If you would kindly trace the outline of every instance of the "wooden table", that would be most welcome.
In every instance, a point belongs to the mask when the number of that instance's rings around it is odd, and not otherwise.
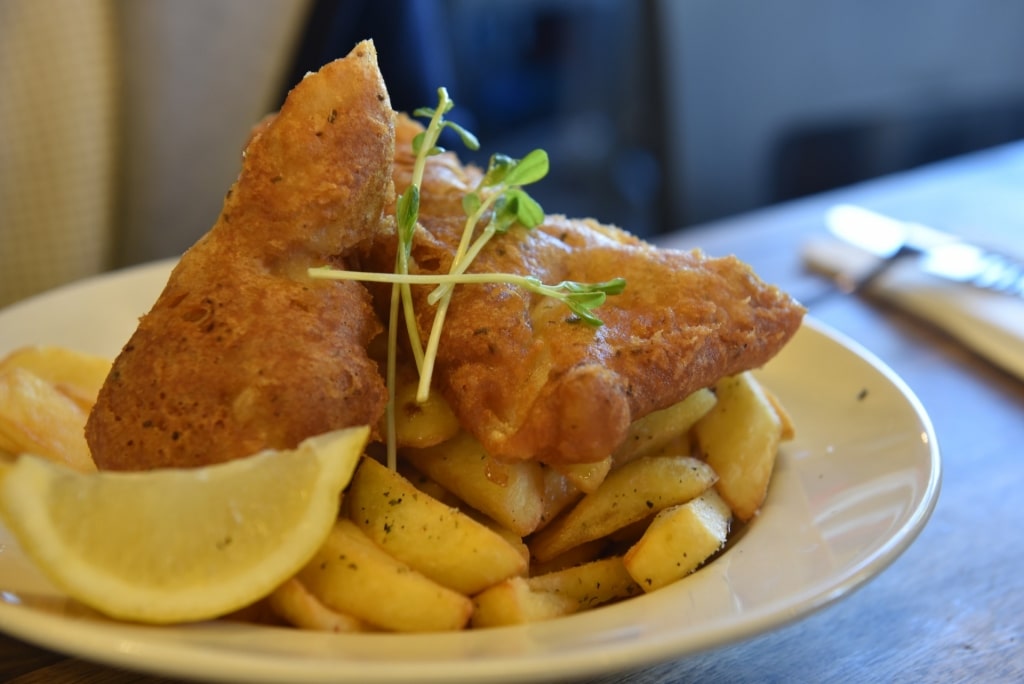
[[[905,379],[932,417],[943,456],[943,489],[932,519],[915,543],[888,569],[852,595],[802,621],[739,644],[640,671],[596,679],[600,684],[702,681],[751,682],[956,682],[1007,682],[1024,680],[1024,542],[1019,515],[1024,487],[1024,381],[1004,373],[933,328],[883,304],[839,293],[818,297],[829,284],[806,271],[798,258],[802,239],[823,231],[822,212],[836,201],[852,202],[1024,249],[1024,144],[1016,144],[666,236],[661,242],[679,247],[700,246],[711,254],[736,253],[767,279],[803,298],[816,300],[810,314],[864,344]],[[0,680],[23,682],[149,682],[170,681],[127,673],[69,658],[0,635]]]

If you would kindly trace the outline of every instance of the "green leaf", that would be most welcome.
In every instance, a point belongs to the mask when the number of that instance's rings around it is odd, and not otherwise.
[[[481,182],[481,186],[492,187],[501,184],[505,179],[511,168],[516,164],[516,160],[504,154],[495,154],[490,157],[487,171]]]
[[[463,196],[462,201],[462,207],[467,217],[472,215],[481,207],[481,200],[479,196],[476,192],[470,192]]]
[[[570,310],[586,323],[594,327],[600,327],[604,324],[602,320],[588,309],[576,306],[571,302],[566,302],[566,304]]]
[[[463,144],[469,149],[474,151],[479,149],[480,145],[479,141],[475,135],[460,125],[450,121],[445,121],[444,125],[454,131],[458,134]]]
[[[419,155],[425,138],[426,131],[422,131],[413,137],[412,144],[412,148],[415,155]]]
[[[518,204],[515,198],[505,194],[498,198],[494,205],[493,215],[490,224],[494,228],[496,233],[505,233],[518,221],[516,208]]]
[[[590,285],[592,287],[597,288],[609,295],[616,295],[620,294],[625,290],[627,282],[625,278],[621,277],[617,277],[610,280]]]
[[[437,91],[439,103],[442,108],[442,114],[446,114],[454,108],[454,101],[450,97],[445,87],[439,87]]]
[[[575,293],[597,291],[612,295],[620,294],[624,291],[626,284],[625,278],[618,277],[611,280],[595,283],[580,283],[576,281],[564,281],[558,284],[558,287],[567,291]]]
[[[510,186],[520,186],[529,184],[539,181],[547,175],[549,170],[549,161],[547,153],[541,149],[535,149],[522,159],[515,163],[504,179],[505,183]]]
[[[603,321],[593,313],[594,309],[604,304],[608,295],[618,295],[625,289],[626,283],[624,278],[619,277],[608,281],[593,283],[582,283],[574,281],[564,281],[554,286],[546,286],[546,293],[561,300],[567,307],[583,321],[590,325],[597,326],[603,325]]]
[[[567,295],[565,301],[576,307],[582,307],[588,309],[593,309],[605,303],[607,297],[606,293],[599,291],[590,291],[586,292],[578,292]]]
[[[544,211],[540,204],[524,191],[517,189],[509,190],[510,199],[514,200],[515,213],[517,221],[526,228],[530,229],[534,228],[542,223],[545,217]]]
[[[559,299],[575,314],[586,323],[595,326],[602,326],[604,322],[593,313],[594,309],[605,303],[607,295],[603,292],[599,291],[580,291],[560,295],[552,295]],[[560,283],[562,287],[571,283]],[[578,285],[576,282],[571,285]]]
[[[399,198],[396,207],[396,217],[400,241],[408,248],[411,244],[412,237],[418,217],[420,198],[419,188],[413,184],[407,188]]]

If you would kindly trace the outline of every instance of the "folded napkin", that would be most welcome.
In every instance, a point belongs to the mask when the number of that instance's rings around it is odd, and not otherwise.
[[[908,256],[896,260],[870,280],[865,287],[865,291],[935,325],[992,362],[1024,380],[1024,297],[989,291],[935,277],[923,271],[918,256]],[[851,287],[880,266],[880,260],[872,254],[823,234],[805,243],[802,256],[809,267],[832,278],[842,287]]]

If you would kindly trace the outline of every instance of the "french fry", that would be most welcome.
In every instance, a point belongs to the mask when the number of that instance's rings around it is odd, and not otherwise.
[[[474,609],[471,624],[472,628],[484,628],[529,623],[547,620],[572,614],[578,610],[578,602],[570,596],[555,593],[532,590],[526,579],[519,577],[513,577],[493,586],[473,598]]]
[[[0,375],[10,368],[21,368],[29,371],[73,400],[86,412],[91,409],[112,365],[109,359],[58,346],[30,346],[16,349],[0,360]]]
[[[24,368],[13,366],[0,372],[0,450],[12,453],[32,453],[86,472],[96,470],[84,435],[87,414],[78,403],[60,391],[52,384]]]
[[[474,597],[474,612],[471,624],[474,628],[491,627],[544,621],[590,609],[609,602],[642,593],[640,588],[625,570],[621,557],[615,556],[526,579],[519,577],[510,578],[488,589]]]
[[[726,540],[732,515],[730,508],[714,489],[710,489],[700,496],[686,503],[662,510],[656,515],[639,541],[628,550],[623,559],[624,568],[645,592],[654,591],[691,573],[723,546]]]
[[[396,419],[396,444],[400,447],[424,448],[443,443],[456,435],[460,429],[457,419],[448,404],[438,392],[431,392],[426,401],[422,402],[417,401],[418,379],[414,374],[400,374],[395,393]]]
[[[781,432],[780,439],[784,442],[792,440],[796,437],[795,425],[790,415],[776,395],[762,385],[762,390],[781,422]]]
[[[653,412],[635,421],[630,425],[625,442],[612,454],[615,467],[644,456],[653,455],[674,442],[685,440],[686,432],[715,405],[717,399],[714,393],[707,389],[701,389],[691,394],[681,401],[664,409]],[[686,452],[685,447],[680,453]]]
[[[528,570],[531,558],[529,549],[521,536],[510,530],[502,526],[488,517],[468,507],[465,513],[478,522],[492,530],[493,532],[503,538],[507,543],[513,547],[523,560],[525,568]]]
[[[440,584],[466,595],[472,595],[502,580],[525,572],[527,564],[520,552],[500,535],[463,513],[442,503],[420,491],[405,478],[370,458],[364,458],[355,473],[347,494],[350,518],[369,538],[393,557]]]
[[[399,459],[397,465],[398,472],[418,489],[434,499],[453,507],[460,507],[464,503],[456,496],[427,475],[414,468],[403,459]]]
[[[541,523],[545,507],[545,488],[543,467],[533,460],[507,464],[499,463],[490,458],[476,440],[465,432],[461,432],[452,439],[442,444],[422,449],[403,449],[401,455],[413,465],[470,506],[489,516],[504,527],[524,536],[535,530]]]
[[[572,598],[577,603],[577,610],[586,610],[616,600],[630,597],[642,592],[641,588],[627,570],[621,556],[611,556],[560,570],[534,576],[527,579],[528,586],[534,591],[554,593]]]
[[[370,629],[368,625],[359,619],[333,610],[322,603],[297,579],[293,577],[274,590],[267,598],[267,602],[274,615],[291,625],[302,629],[333,632],[351,632],[366,631]]]
[[[351,520],[341,518],[336,523],[322,547],[296,576],[314,597],[329,608],[354,617],[382,629],[401,632],[436,632],[462,629],[467,623],[474,608],[468,598],[433,581],[392,557],[373,543]]]
[[[471,507],[465,505],[460,499],[424,474],[407,464],[403,459],[398,462],[398,472],[419,490],[429,496],[452,508],[456,508],[469,517],[492,530],[512,545],[523,558],[525,562],[529,563],[530,555],[529,550],[523,541],[522,536],[506,528],[488,516]]]
[[[544,493],[542,514],[538,529],[542,528],[556,518],[561,513],[582,498],[583,494],[564,474],[557,469],[546,466],[543,469],[543,489]]]
[[[562,474],[575,488],[584,493],[589,493],[597,489],[611,470],[613,462],[612,457],[608,456],[600,461],[593,463],[569,464],[557,464],[550,466]]]
[[[779,399],[747,372],[720,380],[713,389],[700,390],[675,405],[634,422],[625,443],[612,456],[592,464],[564,465],[526,461],[508,464],[491,459],[475,439],[460,430],[449,408],[435,392],[430,403],[414,405],[414,381],[399,383],[399,465],[397,473],[365,456],[342,500],[341,517],[317,554],[293,577],[237,619],[281,621],[303,629],[339,632],[371,631],[434,632],[551,620],[666,586],[693,572],[724,547],[732,520],[749,521],[763,505],[781,441],[794,438],[794,422]],[[109,368],[109,361],[57,347],[26,347],[0,359],[0,465],[26,450],[88,471],[94,468],[83,434],[86,417]]]
[[[619,545],[631,545],[640,539],[652,520],[653,516],[636,521],[611,533],[606,537],[607,541]]]
[[[748,521],[756,515],[766,496],[783,432],[783,422],[759,384],[748,371],[719,381],[715,386],[719,401],[710,412],[694,425],[693,430],[698,446],[706,461],[720,477],[715,487],[739,520]]]
[[[398,465],[398,472],[419,490],[450,507],[457,508],[465,514],[493,531],[513,546],[528,565],[530,558],[529,550],[523,541],[522,536],[506,528],[488,516],[467,505],[457,497],[439,484],[404,461],[400,459]]]
[[[688,456],[641,457],[613,471],[596,491],[585,496],[570,510],[534,535],[528,542],[532,553],[540,561],[549,560],[575,546],[604,536],[655,513],[663,508],[685,502],[699,495],[714,484],[717,476],[710,466],[702,461]]]
[[[609,538],[599,538],[578,545],[551,559],[542,562],[534,560],[530,566],[530,576],[538,576],[562,570],[594,561],[598,559],[604,555],[609,545]]]

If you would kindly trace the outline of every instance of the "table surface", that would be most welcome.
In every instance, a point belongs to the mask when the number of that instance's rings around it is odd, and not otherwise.
[[[1024,540],[1017,517],[1024,481],[1024,382],[994,367],[932,327],[880,302],[830,291],[830,285],[800,264],[800,244],[809,236],[823,232],[822,213],[835,202],[850,202],[1024,250],[1024,144],[1013,144],[665,236],[658,242],[676,247],[699,246],[711,254],[733,253],[752,264],[761,276],[811,304],[811,315],[860,342],[900,375],[919,398],[932,419],[943,458],[943,490],[930,522],[912,546],[885,571],[853,594],[799,622],[734,645],[643,670],[591,680],[600,684],[699,681],[759,682],[772,681],[989,681],[1024,681]],[[57,654],[0,635],[0,680],[23,682],[166,682],[170,681],[116,670]]]

